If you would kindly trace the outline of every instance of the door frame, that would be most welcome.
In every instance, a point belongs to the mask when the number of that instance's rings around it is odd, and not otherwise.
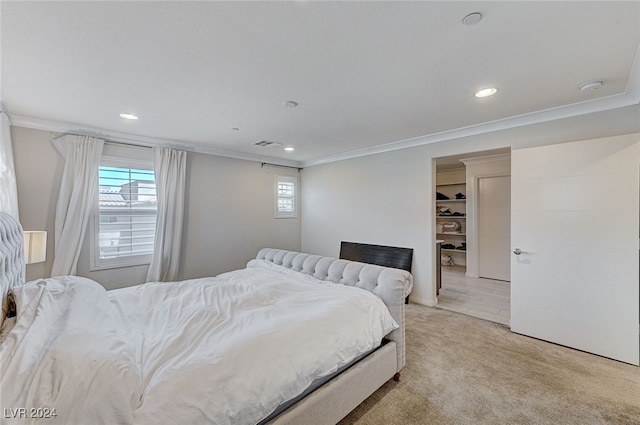
[[[509,158],[514,147],[510,144],[509,145],[480,150],[469,150],[456,154],[451,154],[431,157],[431,196],[429,201],[431,206],[430,223],[430,229],[432,229],[432,237],[431,241],[433,264],[431,276],[434,283],[432,286],[432,296],[435,301],[432,305],[437,305],[438,301],[437,287],[438,269],[440,266],[440,258],[436,258],[436,244],[437,236],[435,232],[436,220],[434,212],[435,210],[435,199],[438,164],[438,160],[450,160],[454,159],[463,163],[465,167],[469,164],[492,161]],[[474,199],[470,197],[469,190],[475,190],[469,179],[465,178],[467,185],[467,233],[466,237],[467,247],[466,259],[467,267],[467,277],[477,277],[468,275],[470,259],[474,255],[468,251],[471,249],[471,240],[477,240],[477,235],[472,234],[475,230],[474,226],[468,222],[474,220],[469,213],[470,208],[478,209],[473,205]],[[511,172],[511,166],[507,171],[503,171],[492,173],[482,173],[481,177],[491,177],[510,176]],[[477,271],[477,260],[475,266]],[[477,252],[477,245],[474,250]]]
[[[474,278],[479,278],[478,237],[477,215],[478,207],[479,179],[484,178],[511,176],[511,167],[509,164],[509,168],[504,170],[491,172],[482,172],[466,178],[468,188],[467,193],[467,263],[466,276]],[[474,157],[471,153],[467,158],[460,160],[464,163],[467,170],[477,164],[510,160],[513,147],[509,146],[509,152],[494,154],[496,153],[482,155],[482,152],[476,152]]]

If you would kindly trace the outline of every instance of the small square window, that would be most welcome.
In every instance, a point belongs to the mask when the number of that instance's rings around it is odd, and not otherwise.
[[[275,218],[297,218],[297,178],[288,176],[276,176],[275,181],[276,188],[275,193]]]

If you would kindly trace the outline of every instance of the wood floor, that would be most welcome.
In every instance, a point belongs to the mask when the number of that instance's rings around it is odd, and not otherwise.
[[[452,267],[442,266],[442,283],[438,298],[438,303],[436,307],[457,312],[503,324],[509,326],[510,316],[510,282],[479,278],[471,278],[465,276],[464,268],[454,266]]]

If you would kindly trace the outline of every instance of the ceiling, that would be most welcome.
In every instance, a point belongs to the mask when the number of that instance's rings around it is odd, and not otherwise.
[[[283,164],[308,165],[602,110],[638,104],[640,100],[640,1],[533,2],[383,1],[320,2],[308,1],[98,2],[31,2],[1,1],[1,100],[13,124],[52,131],[85,133],[147,145],[161,144],[240,158],[274,161]],[[497,95],[481,99],[473,97],[476,90],[490,86],[498,87]],[[475,25],[464,25],[462,19],[471,12],[481,12],[483,19]],[[601,79],[605,84],[597,90],[579,90],[583,83]],[[140,119],[130,122],[119,117],[122,112],[135,113]],[[279,143],[265,148],[253,144],[263,140]],[[299,103],[294,109],[283,104],[289,100]]]

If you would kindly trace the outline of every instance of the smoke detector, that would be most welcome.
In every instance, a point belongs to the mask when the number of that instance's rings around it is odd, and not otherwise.
[[[462,23],[466,25],[474,25],[481,21],[483,16],[480,12],[474,12],[467,15],[462,19]]]
[[[580,90],[583,91],[588,91],[597,90],[601,88],[604,84],[604,80],[592,80],[594,81],[589,81],[584,83],[580,86]]]

